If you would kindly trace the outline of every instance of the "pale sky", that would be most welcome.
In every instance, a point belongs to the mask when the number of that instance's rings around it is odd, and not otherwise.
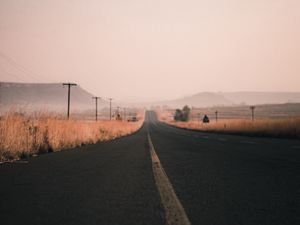
[[[135,0],[0,0],[0,81],[37,82],[76,82],[95,95],[122,99],[130,97],[153,99],[169,99],[205,91],[300,91],[300,0],[294,0]]]

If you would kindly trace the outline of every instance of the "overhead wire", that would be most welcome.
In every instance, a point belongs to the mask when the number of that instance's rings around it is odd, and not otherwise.
[[[33,80],[34,81],[40,81],[41,79],[41,77],[27,68],[17,62],[11,57],[6,54],[2,51],[0,49],[0,56],[4,59],[12,66],[20,72],[24,74],[22,75],[28,76],[22,79],[25,80],[29,80],[25,78],[29,78]]]
[[[3,73],[7,74],[7,75],[11,76],[17,80],[15,81],[26,82],[28,81],[22,77],[20,77],[20,76],[13,73],[12,73],[2,70],[1,72],[0,70],[0,74]]]

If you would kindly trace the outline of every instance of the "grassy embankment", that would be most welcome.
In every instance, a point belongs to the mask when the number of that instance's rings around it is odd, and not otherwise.
[[[287,118],[279,119],[257,119],[253,121],[250,119],[222,119],[217,122],[213,121],[207,124],[197,121],[180,122],[174,121],[171,113],[166,111],[159,111],[158,116],[159,120],[168,124],[183,128],[204,131],[211,132],[215,132],[237,134],[256,136],[282,137],[285,138],[300,138],[300,117]]]
[[[111,140],[137,131],[142,126],[144,114],[140,113],[138,122],[115,121],[100,121],[96,122],[79,120],[71,120],[64,119],[58,116],[43,114],[32,116],[26,116],[14,113],[9,113],[0,118],[0,161],[4,161],[16,159],[42,153],[57,151],[64,149],[76,147],[87,144],[92,144],[101,141]]]

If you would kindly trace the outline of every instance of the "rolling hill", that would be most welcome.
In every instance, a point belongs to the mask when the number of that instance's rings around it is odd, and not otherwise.
[[[194,95],[174,100],[162,102],[163,105],[166,105],[172,107],[179,107],[185,105],[187,105],[197,107],[205,107],[217,105],[220,106],[227,105],[231,105],[234,103],[222,95],[215,93],[207,92],[203,92]]]
[[[25,111],[32,110],[65,111],[67,106],[67,98],[68,88],[63,86],[61,83],[18,83],[0,82],[0,111],[5,111],[9,109],[20,109]],[[129,103],[119,102],[119,106],[139,106],[143,107],[156,106],[165,106],[175,108],[179,108],[185,105],[196,107],[228,106],[245,105],[277,104],[290,103],[300,103],[300,92],[216,92],[201,92],[196,94],[172,100],[149,102]],[[91,109],[94,109],[94,101],[91,94],[79,86],[73,86],[71,92],[71,107],[72,111],[79,111]],[[107,106],[107,104],[102,100],[98,102],[100,107]]]
[[[66,110],[67,104],[67,100],[68,88],[60,83],[45,84],[43,83],[15,83],[1,82],[0,87],[0,97],[1,111],[10,109],[23,110],[38,110],[57,111]],[[94,105],[94,101],[91,94],[79,86],[73,86],[71,90],[71,109],[74,111],[90,109],[93,109]]]
[[[151,105],[157,105],[171,107],[181,107],[187,105],[194,107],[201,107],[224,106],[247,105],[277,104],[292,103],[300,103],[300,92],[224,92],[220,92],[216,93],[212,92],[201,92],[201,93],[173,100],[157,102],[155,103],[151,103]]]

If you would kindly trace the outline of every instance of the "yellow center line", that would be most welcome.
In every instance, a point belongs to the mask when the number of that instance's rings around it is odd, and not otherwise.
[[[161,164],[159,159],[154,148],[149,132],[148,133],[148,139],[150,150],[151,155],[153,172],[155,181],[159,192],[162,204],[164,208],[165,214],[165,221],[167,225],[192,225],[188,218],[184,209],[176,194],[174,189],[164,169]]]

